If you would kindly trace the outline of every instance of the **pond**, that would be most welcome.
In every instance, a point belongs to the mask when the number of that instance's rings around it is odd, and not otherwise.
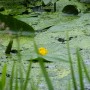
[[[35,29],[35,35],[34,39],[38,48],[44,47],[47,49],[48,53],[44,56],[41,56],[45,59],[49,61],[50,62],[45,62],[45,67],[51,80],[55,90],[66,90],[68,87],[68,82],[70,82],[72,88],[72,83],[70,66],[68,58],[67,41],[67,31],[69,34],[69,40],[71,56],[72,57],[75,75],[75,76],[77,79],[77,83],[79,83],[78,77],[79,79],[78,72],[77,61],[76,52],[76,48],[79,47],[81,49],[79,50],[84,60],[84,62],[88,69],[89,72],[90,68],[90,30],[90,13],[83,14],[79,16],[69,16],[61,14],[62,13],[43,13],[37,17],[27,16],[19,16],[21,15],[14,17],[20,20],[25,22],[30,25]],[[32,38],[25,36],[21,36],[18,38],[20,47],[18,48],[20,49],[21,61],[19,61],[17,53],[10,52],[12,53],[8,56],[5,53],[6,48],[12,36],[13,35],[5,34],[0,34],[0,74],[2,74],[1,70],[2,70],[3,65],[7,62],[7,68],[8,66],[7,73],[7,81],[10,77],[11,75],[12,65],[13,67],[13,62],[22,62],[22,64],[19,64],[23,66],[23,79],[25,80],[26,73],[28,65],[30,60],[33,59],[37,58],[37,53],[36,53]],[[38,86],[39,90],[48,90],[47,85],[45,81],[44,77],[41,71],[39,63],[38,62],[33,62],[31,69],[30,80],[37,86]],[[17,50],[18,46],[18,41],[16,37],[15,39],[14,37],[13,42],[12,50]],[[84,81],[85,85],[86,90],[88,90],[90,89],[90,85],[86,79],[85,75],[84,77]],[[28,90],[29,90],[30,86],[29,84],[28,86]],[[20,79],[20,76],[18,76],[18,79]],[[79,85],[80,84],[76,85],[79,86]],[[15,76],[14,79],[16,78]]]

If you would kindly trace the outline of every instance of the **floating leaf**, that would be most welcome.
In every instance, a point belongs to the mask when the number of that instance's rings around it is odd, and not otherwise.
[[[0,33],[5,32],[3,33],[9,33],[16,34],[25,35],[28,36],[26,35],[30,36],[34,36],[34,29],[29,25],[24,22],[17,19],[13,17],[8,15],[4,15],[0,13],[0,21],[5,23],[5,25],[11,30],[5,30],[1,32]],[[9,32],[7,32],[7,31],[8,31]]]

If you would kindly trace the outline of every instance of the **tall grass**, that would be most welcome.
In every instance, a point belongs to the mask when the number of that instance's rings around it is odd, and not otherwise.
[[[44,59],[43,58],[39,58],[39,62],[41,69],[46,81],[48,88],[48,90],[54,90],[54,88],[50,79],[48,73],[45,68]]]
[[[30,74],[32,62],[32,61],[31,59],[28,67],[28,69],[26,75],[26,79],[23,86],[23,90],[27,90],[28,83]]]
[[[68,59],[70,64],[70,68],[71,72],[72,80],[74,86],[74,90],[78,90],[77,87],[77,83],[76,82],[74,70],[73,65],[71,54],[70,50],[69,39],[68,32],[67,34],[67,47],[68,55]]]
[[[13,62],[12,71],[11,72],[10,85],[10,90],[13,90],[13,85],[15,72],[15,62]]]
[[[19,86],[18,79],[18,70],[16,66],[16,72],[15,77],[16,75],[15,80],[16,78],[15,83],[15,90],[19,90]]]
[[[44,59],[39,55],[37,46],[35,40],[34,43],[35,50],[38,56],[39,64],[42,72],[45,78],[48,88],[48,90],[54,90],[54,88],[48,74],[47,70],[45,68],[45,64],[44,63],[45,59]]]
[[[79,52],[79,49],[77,47],[76,52],[77,57],[77,61],[78,67],[77,65],[78,69],[79,78],[80,88],[82,90],[84,90],[84,86],[83,77],[82,67],[81,63],[82,65],[81,60],[81,56]]]
[[[5,89],[6,81],[6,73],[7,69],[7,65],[6,63],[3,67],[2,72],[2,76],[0,78],[0,90],[4,90]]]
[[[85,90],[84,77],[84,73],[85,73],[87,79],[90,83],[90,76],[88,72],[88,68],[87,70],[85,63],[84,65],[84,61],[81,54],[79,50],[81,49],[77,47],[76,50],[76,54],[77,64],[76,62],[78,70],[79,81],[80,87],[78,87],[77,88],[77,83],[78,81],[75,77],[74,69],[75,69],[73,66],[73,61],[71,57],[70,47],[69,42],[69,37],[67,32],[67,46],[68,54],[68,58],[70,63],[70,67],[72,79],[73,84],[74,88],[74,90],[78,90],[78,89],[79,88],[79,90],[84,90]],[[83,71],[82,69],[84,69],[84,72]],[[70,90],[70,85],[69,88]]]

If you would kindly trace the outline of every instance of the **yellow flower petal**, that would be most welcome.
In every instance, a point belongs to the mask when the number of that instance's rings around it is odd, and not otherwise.
[[[44,55],[46,55],[48,52],[46,48],[42,47],[40,48],[39,49],[39,54]]]

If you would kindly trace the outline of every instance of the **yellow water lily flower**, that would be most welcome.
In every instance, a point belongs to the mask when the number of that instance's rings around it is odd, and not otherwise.
[[[39,54],[43,55],[43,56],[47,54],[48,52],[48,50],[46,48],[42,47],[40,48],[39,49]]]

